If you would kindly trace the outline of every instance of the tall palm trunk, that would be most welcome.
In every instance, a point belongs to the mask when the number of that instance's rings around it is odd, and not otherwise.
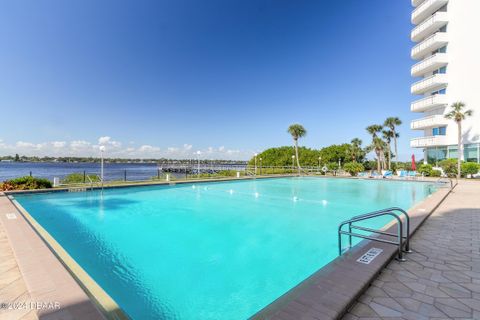
[[[388,163],[388,170],[391,170],[391,151],[390,142],[387,142],[387,146],[388,150],[387,149]]]
[[[298,170],[298,175],[300,175],[301,169],[299,161],[298,148],[298,139],[296,139],[294,140],[295,146],[296,159]]]
[[[395,152],[395,163],[398,164],[398,156],[397,141],[396,132],[395,130],[391,130],[393,131],[394,144]]]
[[[381,164],[380,160],[381,162],[380,155],[380,150],[376,150],[377,160],[377,172],[380,173],[381,169]]]
[[[462,130],[461,121],[459,121],[457,122],[458,128],[458,144],[457,151],[458,149],[457,162],[457,178],[460,179],[461,175],[461,157],[463,153],[462,142]]]
[[[386,162],[385,151],[382,149],[380,150],[381,154],[380,152],[381,158],[381,168],[382,170],[386,168]]]

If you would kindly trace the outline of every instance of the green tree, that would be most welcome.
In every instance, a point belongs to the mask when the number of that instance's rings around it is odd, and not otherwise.
[[[19,154],[15,154],[15,157],[14,161],[16,162],[20,161],[20,157]]]
[[[349,162],[344,165],[344,170],[348,172],[351,176],[357,176],[359,172],[361,172],[365,170],[364,166],[360,163],[356,162]]]
[[[263,151],[257,155],[257,161],[262,157],[262,164],[264,167],[273,166],[292,166],[292,146],[283,146],[281,147],[270,148]],[[300,161],[301,166],[318,166],[318,159],[321,151],[304,147],[299,147],[298,149]],[[254,165],[254,156],[249,161],[249,165],[252,166]]]
[[[333,145],[326,147],[322,148],[320,151],[320,155],[322,159],[322,162],[325,163],[334,162],[338,164],[339,162],[342,163],[349,162],[350,158],[348,154],[348,149],[350,148],[350,144],[346,144],[337,145]]]
[[[298,124],[294,124],[290,125],[287,131],[291,135],[294,142],[296,159],[298,170],[298,174],[300,175],[301,170],[299,158],[298,147],[298,140],[303,137],[307,134],[307,131],[302,125]]]
[[[432,165],[428,164],[421,164],[418,168],[417,172],[418,171],[421,174],[425,176],[430,176],[433,170]]]
[[[445,115],[446,119],[454,120],[456,122],[458,130],[457,142],[458,144],[457,174],[457,178],[460,178],[461,174],[461,156],[463,152],[462,143],[462,121],[473,114],[473,110],[465,110],[466,104],[462,102],[454,102],[450,107],[451,111]]]
[[[384,147],[384,144],[383,140],[378,137],[378,133],[382,132],[383,126],[379,125],[371,125],[366,128],[366,129],[368,133],[372,136],[372,141],[371,145],[366,148],[367,152],[369,152],[374,151],[376,155],[377,167],[377,171],[380,172],[381,170],[381,159]]]
[[[382,169],[382,163],[381,159],[383,156],[383,150],[385,150],[386,146],[386,144],[382,139],[378,137],[374,137],[372,141],[372,144],[366,148],[367,152],[374,151],[377,156],[377,170],[379,173]]]
[[[468,175],[473,175],[478,173],[480,168],[480,165],[476,163],[472,162],[466,162],[461,164],[461,173],[466,177],[468,177]]]
[[[438,164],[443,170],[446,175],[448,176],[452,176],[456,175],[459,176],[458,172],[457,161],[458,160],[452,159],[447,159],[440,161]]]
[[[394,136],[395,133],[391,130],[383,130],[382,133],[384,141],[385,139],[387,150],[387,155],[388,165],[388,169],[391,170],[391,141]]]
[[[347,150],[346,149],[347,158],[353,162],[362,162],[365,156],[365,152],[361,145],[362,145],[362,140],[358,139],[359,138],[355,138],[353,139],[352,139],[350,144]]]
[[[394,144],[395,158],[395,162],[398,162],[398,157],[397,138],[399,137],[399,133],[397,131],[397,127],[401,125],[402,121],[397,117],[389,117],[384,121],[384,126],[390,129],[393,133]]]

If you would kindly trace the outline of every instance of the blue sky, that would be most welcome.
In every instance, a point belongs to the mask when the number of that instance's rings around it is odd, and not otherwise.
[[[411,74],[410,1],[358,0],[330,1],[257,0],[83,1],[10,1],[0,2],[0,109],[3,121],[0,130],[0,154],[96,155],[100,144],[106,145],[110,156],[170,157],[188,158],[199,149],[206,158],[245,159],[267,147],[292,144],[286,130],[289,124],[297,122],[307,127],[308,135],[300,144],[315,148],[348,141],[357,136],[368,142],[365,126],[382,122],[388,116],[398,116],[405,122],[400,129],[400,157],[407,161],[412,152],[407,141],[415,135],[409,128],[409,121],[415,117],[409,111]]]

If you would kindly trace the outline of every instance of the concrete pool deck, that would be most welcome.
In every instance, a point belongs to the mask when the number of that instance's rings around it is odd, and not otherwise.
[[[0,310],[0,319],[5,320],[29,319],[52,320],[82,319],[101,320],[105,318],[100,311],[48,247],[35,232],[7,197],[0,194],[0,244],[2,260],[0,264],[0,303],[4,304]]]
[[[103,319],[102,315],[95,305],[56,258],[23,218],[7,197],[0,196],[0,235],[3,226],[8,236],[10,245],[15,256],[25,285],[30,296],[35,301],[54,301],[59,298],[61,304],[61,309],[47,312],[40,310],[37,314],[39,319]],[[344,293],[329,289],[334,287],[340,273],[344,272],[344,279],[364,290],[388,261],[378,259],[369,266],[375,267],[370,270],[355,268],[355,264],[351,264],[350,268],[340,265],[337,259],[301,284],[303,298],[298,295],[299,291],[294,289],[295,295],[290,292],[256,315],[255,319],[335,319],[342,315],[348,306],[357,298],[360,291],[356,291],[349,287],[343,287]],[[412,209],[415,217],[411,220],[415,229],[449,192],[443,189],[421,203],[422,207],[416,207]],[[49,277],[53,274],[65,276],[63,280],[69,282],[68,286],[60,286],[56,288],[51,279],[46,282],[26,274],[24,263],[30,259],[31,268],[41,268]],[[43,246],[40,251],[22,249],[22,239],[27,233],[31,233]],[[371,242],[365,242],[343,255],[341,259],[354,260],[368,249]],[[10,310],[2,314],[0,309],[0,319],[31,319],[16,315]],[[46,272],[44,262],[37,259],[46,259],[57,266],[55,270],[48,268]],[[387,255],[390,249],[393,254],[395,249],[390,246],[376,243],[374,247],[384,248]],[[359,317],[354,313],[355,307],[346,316],[352,319],[367,319],[363,315]],[[17,221],[6,219],[6,213],[18,212]],[[48,286],[48,290],[43,290],[46,295],[38,295],[34,287]],[[463,197],[470,197],[469,193],[463,196],[463,188],[458,188],[455,193],[462,201]],[[6,292],[0,284],[0,301],[5,301]],[[12,228],[10,225],[20,221],[23,227],[19,229]],[[475,192],[480,195],[480,183],[474,183]],[[316,281],[316,288],[304,285],[311,282]],[[480,223],[480,211],[477,217],[471,217]],[[468,185],[472,183],[461,181],[460,186]],[[58,294],[57,289],[63,290],[66,295]],[[405,257],[413,260],[414,254],[410,254]],[[4,278],[4,274],[0,272],[0,283]],[[346,306],[338,301],[350,301]],[[65,288],[75,288],[71,293]],[[416,244],[412,243],[413,249],[416,250]],[[72,292],[74,297],[76,302],[72,302]],[[323,299],[319,304],[317,298]],[[4,249],[0,253],[3,257]],[[37,264],[32,263],[35,258]],[[374,319],[384,319],[379,317]]]
[[[412,238],[411,244],[414,252],[406,256],[408,261],[401,263],[393,260],[380,274],[344,317],[344,320],[410,319],[414,320],[435,319],[480,319],[480,183],[461,180],[454,190]]]

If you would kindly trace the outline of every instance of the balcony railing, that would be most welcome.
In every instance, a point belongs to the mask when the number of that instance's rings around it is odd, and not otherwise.
[[[448,3],[448,0],[425,0],[424,2],[417,6],[415,10],[412,12],[411,21],[413,24],[417,24],[421,22],[426,18],[434,13]]]
[[[416,27],[412,31],[411,36],[411,40],[417,42],[427,37],[448,23],[448,16],[447,12],[437,12],[429,18],[421,23]]]
[[[415,138],[411,139],[410,144],[411,148],[423,148],[433,146],[440,146],[448,144],[446,143],[447,141],[446,136],[440,135],[436,135],[438,136],[430,136]]]
[[[419,94],[423,94],[434,89],[438,87],[445,86],[447,83],[447,78],[446,74],[436,74],[431,76],[430,76],[414,83],[411,87],[411,93],[414,94],[418,95]]]
[[[436,126],[440,126],[445,125],[448,123],[444,116],[445,115],[434,115],[426,117],[419,119],[413,120],[411,123],[411,129],[414,130],[424,129]]]
[[[437,49],[442,47],[448,43],[448,37],[446,32],[436,32],[436,33],[428,37],[423,41],[414,46],[411,51],[411,57],[414,59],[420,59],[427,54]]]
[[[417,7],[425,0],[411,0],[411,2],[412,6]]]
[[[438,69],[448,64],[448,57],[446,53],[437,53],[413,65],[411,69],[411,74],[413,77],[417,77],[433,71]]]
[[[439,94],[435,95],[432,95],[412,102],[411,105],[411,111],[414,112],[422,112],[433,109],[437,107],[446,106],[448,103],[448,99],[446,95],[444,94]]]

